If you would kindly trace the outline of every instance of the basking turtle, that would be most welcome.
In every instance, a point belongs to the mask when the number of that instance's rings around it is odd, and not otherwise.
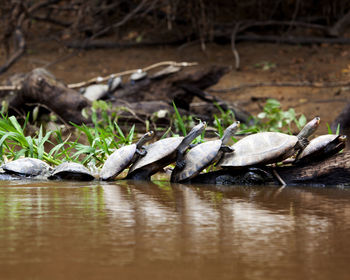
[[[143,157],[139,158],[131,167],[127,176],[126,179],[143,180],[149,180],[152,175],[159,171],[163,168],[176,160],[176,165],[180,168],[185,167],[185,162],[183,158],[184,154],[188,147],[195,138],[202,133],[206,126],[207,125],[201,122],[193,128],[186,137],[172,137],[163,139],[153,143],[147,146],[146,149],[147,154]]]
[[[105,180],[110,180],[114,178],[119,174],[125,169],[133,163],[141,156],[145,156],[146,152],[143,145],[148,141],[152,139],[155,135],[153,131],[150,131],[143,135],[136,144],[128,145],[118,149],[111,154],[107,159],[102,168],[100,175],[100,179]]]
[[[123,80],[119,77],[112,77],[108,80],[108,84],[97,84],[91,85],[84,89],[83,92],[84,97],[92,101],[98,100],[103,98],[112,93],[121,85],[122,81]]]
[[[170,65],[153,74],[150,78],[151,79],[161,79],[172,74],[179,72],[181,69],[182,68],[177,66],[171,65]]]
[[[130,80],[133,82],[135,82],[143,79],[147,77],[147,72],[143,71],[142,69],[138,69],[137,71],[130,75]]]
[[[300,164],[309,163],[315,161],[320,160],[335,154],[345,148],[346,140],[346,135],[341,135],[330,134],[326,135],[322,135],[317,137],[310,141],[310,142],[306,147],[297,157],[294,162],[296,164]]]
[[[8,174],[14,174],[19,176],[28,177],[46,176],[50,174],[51,168],[48,164],[41,160],[34,158],[21,158],[16,160],[8,162],[2,165],[1,168]]]
[[[231,147],[236,151],[231,154],[225,154],[220,166],[224,168],[239,168],[247,166],[260,165],[274,163],[281,161],[286,158],[305,148],[309,141],[307,139],[317,128],[321,119],[317,117],[307,123],[297,136],[290,135],[276,132],[263,132],[250,135],[240,140]]]
[[[171,175],[171,182],[182,182],[187,181],[193,178],[199,174],[203,169],[212,164],[220,160],[224,153],[229,153],[235,150],[231,147],[227,146],[227,144],[231,138],[235,133],[239,127],[240,123],[239,121],[236,121],[227,128],[224,133],[221,139],[217,140],[209,141],[200,144],[191,149],[184,157],[185,163],[186,161],[186,166],[181,170],[177,167],[175,167]]]
[[[63,163],[57,166],[52,173],[48,178],[48,179],[53,180],[58,180],[62,179],[67,180],[88,181],[94,180],[94,177],[88,169],[83,165],[79,163],[71,162],[63,162]]]

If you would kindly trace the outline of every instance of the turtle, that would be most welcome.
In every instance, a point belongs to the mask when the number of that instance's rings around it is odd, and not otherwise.
[[[322,135],[317,137],[310,141],[310,142],[300,154],[296,158],[292,164],[304,164],[323,159],[330,156],[335,154],[345,148],[346,142],[346,135],[326,134],[328,135]]]
[[[4,172],[8,174],[12,174],[24,177],[44,177],[49,175],[52,169],[48,164],[41,160],[40,159],[32,158],[24,157],[26,158],[21,158],[16,160],[10,161],[2,165],[1,167],[4,171]]]
[[[286,158],[287,158],[305,148],[309,142],[307,138],[316,130],[320,122],[320,117],[316,117],[304,126],[297,136],[276,132],[263,132],[250,135],[240,140],[231,147],[236,151],[231,154],[225,154],[222,161],[220,162],[220,166],[224,168],[239,168],[257,165],[276,163],[281,161]]]
[[[174,65],[170,65],[153,74],[150,78],[151,79],[161,79],[175,73],[179,72],[181,69],[182,68]]]
[[[83,165],[79,163],[71,162],[63,162],[54,169],[52,173],[48,178],[48,179],[53,180],[65,179],[66,180],[89,181],[94,180],[95,178],[87,168]]]
[[[135,82],[143,79],[147,77],[147,72],[143,71],[142,69],[138,69],[137,71],[130,75],[130,80],[133,82]]]
[[[143,145],[148,141],[152,139],[155,135],[153,131],[149,131],[141,137],[137,143],[125,146],[116,150],[108,157],[103,166],[100,173],[100,179],[105,180],[110,180],[114,178],[118,175],[125,169],[137,160],[141,156],[145,156],[146,152]]]
[[[103,98],[109,94],[113,93],[120,84],[121,86],[122,80],[120,77],[116,77],[112,76],[108,81],[107,85],[105,84],[96,84],[88,86],[87,88],[83,90],[83,96],[91,101],[93,101],[98,100]]]
[[[181,171],[179,168],[175,167],[171,175],[171,182],[181,182],[188,181],[198,175],[203,169],[212,164],[218,161],[222,157],[224,153],[230,153],[234,151],[233,147],[227,146],[228,142],[235,133],[240,126],[240,122],[236,121],[227,128],[224,133],[221,139],[217,140],[209,141],[200,144],[189,150],[184,157],[185,163],[186,161],[186,165]]]
[[[206,126],[206,122],[201,122],[193,128],[186,137],[171,137],[159,140],[147,146],[146,149],[147,154],[143,157],[139,158],[131,167],[127,176],[126,179],[143,180],[149,180],[152,175],[159,171],[164,167],[175,161],[176,161],[176,166],[181,169],[185,166],[185,162],[183,156],[185,152],[191,143],[196,137],[202,133]]]

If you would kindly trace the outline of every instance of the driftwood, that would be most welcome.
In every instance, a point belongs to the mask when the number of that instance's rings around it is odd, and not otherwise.
[[[232,110],[238,120],[245,123],[249,123],[252,119],[250,114],[242,109],[230,103],[213,96],[203,90],[217,83],[221,77],[230,70],[226,67],[210,66],[212,67],[204,67],[200,69],[188,69],[174,74],[165,78],[157,79],[147,78],[135,83],[128,83],[122,88],[114,92],[115,105],[119,105],[122,102],[128,108],[137,113],[147,111],[147,114],[153,113],[157,111],[166,109],[163,103],[168,104],[168,108],[172,106],[173,100],[178,109],[182,110],[181,114],[192,114],[204,120],[209,121],[212,115],[219,112],[217,106],[218,104],[224,110]],[[199,108],[191,105],[195,96],[206,102],[206,106]],[[159,101],[164,102],[158,106]],[[136,104],[142,102],[142,106]]]
[[[234,108],[227,103],[217,99],[203,90],[217,83],[220,78],[230,70],[226,67],[211,66],[207,67],[188,69],[166,75],[158,75],[150,73],[146,78],[136,81],[125,80],[124,84],[113,93],[109,93],[106,98],[114,106],[108,110],[112,112],[116,110],[127,123],[134,122],[145,124],[146,120],[156,121],[160,124],[169,125],[169,115],[164,116],[164,112],[160,112],[160,116],[154,114],[160,111],[166,111],[173,115],[173,101],[182,115],[192,115],[206,121],[211,121],[210,117],[219,111],[214,103],[219,103],[224,110],[228,109],[239,110]],[[41,112],[54,112],[63,122],[90,123],[90,119],[84,119],[81,113],[83,108],[89,108],[92,104],[84,96],[68,86],[56,80],[54,76],[42,69],[37,69],[25,75],[17,75],[8,80],[6,87],[13,90],[10,95],[10,90],[4,90],[0,92],[2,98],[8,98],[10,113],[25,115],[28,111],[32,111],[35,106],[42,108]],[[191,104],[196,95],[209,103],[204,107],[201,113],[196,106],[194,110]],[[79,84],[83,85],[87,85],[98,80],[93,79]],[[75,88],[78,84],[70,85]],[[249,115],[247,115],[244,121],[248,119]]]
[[[84,108],[91,105],[89,101],[76,91],[68,88],[65,84],[56,80],[54,76],[53,76],[45,70],[38,68],[27,74],[23,81],[20,91],[13,95],[9,103],[9,109],[15,111],[15,113],[21,112],[24,116],[33,106],[38,106],[55,113],[57,115],[66,123],[72,122],[80,124],[84,122],[88,123],[90,121],[82,117],[81,110]]]
[[[321,161],[317,161],[306,165],[293,165],[276,167],[275,169],[281,178],[285,181],[287,185],[302,185],[319,186],[350,185],[350,151],[347,150],[342,153],[337,154],[331,157]],[[235,184],[240,185],[280,185],[274,174],[272,167],[261,167],[261,169],[244,169],[228,170],[222,169],[217,171],[201,174],[194,179],[189,183],[196,184],[204,184],[231,185]]]
[[[128,102],[151,101],[156,101],[161,100],[170,103],[174,101],[178,108],[188,110],[190,109],[189,105],[192,101],[194,97],[193,95],[189,95],[182,87],[182,85],[189,85],[203,90],[217,83],[221,77],[229,71],[229,67],[210,66],[212,67],[203,67],[199,69],[186,69],[170,76],[165,79],[159,79],[152,80],[149,78],[144,79],[134,83],[126,83],[123,88],[118,90],[114,94],[115,98],[124,100]]]
[[[350,151],[344,151],[344,152],[333,156],[325,160],[311,163],[311,164],[299,166],[292,166],[280,167],[276,169],[279,175],[290,185],[325,185],[323,186],[332,185],[350,185]]]

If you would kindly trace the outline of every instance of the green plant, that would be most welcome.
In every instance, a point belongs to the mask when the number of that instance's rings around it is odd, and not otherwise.
[[[220,114],[218,117],[215,113],[214,116],[214,126],[217,128],[219,136],[222,137],[224,129],[225,128],[232,124],[236,120],[234,112],[230,109],[224,111],[220,105],[216,103],[214,103],[217,109],[219,110]]]
[[[340,124],[338,123],[335,133],[333,133],[333,132],[329,124],[327,122],[326,124],[328,132],[328,134],[333,134],[339,135],[340,133]]]
[[[268,99],[264,105],[263,112],[259,113],[255,119],[255,125],[248,127],[242,124],[242,131],[246,133],[248,132],[271,131],[279,132],[292,133],[293,131],[293,126],[296,126],[299,131],[306,123],[306,117],[302,114],[297,114],[293,108],[288,109],[286,112],[282,110],[280,102],[274,99]]]
[[[187,134],[187,131],[190,131],[195,125],[194,117],[190,115],[188,116],[181,116],[174,102],[173,101],[173,106],[175,111],[175,115],[173,123],[174,123],[175,131],[177,132],[181,131],[184,136],[188,135]],[[194,144],[198,143],[203,142],[205,131],[203,131],[202,134],[195,139],[193,141]],[[162,137],[163,139],[165,134],[168,134],[169,130],[168,129]],[[177,134],[173,134],[173,136],[177,136]]]
[[[174,102],[173,103],[173,107],[175,112],[175,116],[173,118],[173,122],[176,133],[181,132],[183,136],[186,136],[188,131],[195,125],[195,121],[193,116],[189,115],[183,116],[181,116]]]
[[[44,136],[42,127],[40,127],[39,132],[33,137],[29,136],[25,136],[24,132],[29,119],[29,113],[24,122],[23,127],[18,123],[17,119],[13,116],[8,117],[4,115],[1,115],[0,122],[0,155],[16,159],[22,156],[37,158],[46,160],[48,162],[55,164],[59,164],[61,161],[52,157],[52,155],[45,152],[44,148],[46,143],[51,143],[48,138],[56,131],[49,131]]]
[[[76,142],[71,143],[76,151],[72,156],[75,161],[84,156],[80,161],[85,164],[93,160],[98,162],[103,163],[107,155],[111,154],[116,149],[125,144],[129,144],[133,141],[135,127],[133,124],[126,137],[119,126],[116,120],[112,120],[107,113],[106,110],[102,110],[102,118],[98,120],[97,112],[93,107],[91,117],[93,124],[92,128],[84,124],[80,125],[72,124],[81,133],[78,138],[79,139],[83,134],[87,140],[88,145],[83,144],[76,141]]]

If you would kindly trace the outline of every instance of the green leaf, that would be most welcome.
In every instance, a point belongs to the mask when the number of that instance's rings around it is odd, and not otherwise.
[[[302,114],[299,118],[298,122],[299,126],[299,128],[301,128],[305,126],[307,122],[307,120],[305,116],[305,115]]]
[[[135,123],[131,128],[126,139],[128,144],[130,144],[133,140],[134,135]]]
[[[223,130],[223,126],[222,128],[221,122],[216,115],[214,115],[215,123],[215,124],[217,128],[219,137],[221,138],[223,135],[224,131]]]
[[[11,123],[16,130],[19,134],[24,135],[23,132],[23,131],[20,125],[17,120],[14,116],[11,116],[9,119]]]
[[[121,129],[117,123],[118,122],[114,122],[114,125],[117,130],[119,137],[117,138],[121,139],[125,144],[126,139],[124,134]]]
[[[185,137],[187,134],[186,129],[182,118],[178,111],[178,110],[174,102],[173,101],[173,106],[175,111],[176,119],[178,123],[179,127]]]
[[[339,135],[340,133],[340,124],[339,122],[337,126],[336,133],[334,134]]]
[[[24,138],[28,141],[27,142],[29,150],[29,152],[28,156],[30,157],[34,157],[34,146],[32,137],[28,136]]]
[[[329,124],[327,123],[326,123],[328,134],[333,134],[332,130]]]

